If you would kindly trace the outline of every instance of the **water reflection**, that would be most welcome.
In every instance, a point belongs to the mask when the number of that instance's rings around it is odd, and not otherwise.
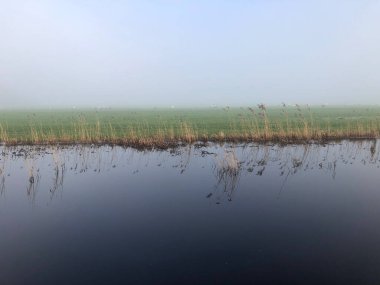
[[[227,197],[228,201],[232,201],[232,197],[235,190],[238,184],[239,179],[241,172],[241,163],[238,159],[234,150],[227,150],[225,149],[223,155],[216,156],[215,173],[217,180],[214,193],[207,194],[207,198],[212,198],[210,197],[215,196],[216,204],[220,204],[220,203],[224,194]]]
[[[53,198],[58,191],[61,190],[63,191],[63,184],[66,170],[66,166],[65,162],[61,161],[61,159],[59,155],[59,152],[55,149],[52,156],[53,158],[53,170],[54,176],[52,179],[53,183],[49,190],[50,194],[50,199],[54,199]]]
[[[197,168],[201,168],[215,178],[214,188],[205,196],[219,205],[223,200],[232,201],[242,175],[262,177],[268,175],[275,177],[282,177],[278,189],[280,195],[285,188],[290,177],[297,175],[303,175],[310,171],[320,171],[335,179],[339,167],[352,165],[356,163],[380,167],[378,140],[370,141],[345,141],[337,143],[294,145],[267,145],[253,144],[237,145],[231,144],[219,145],[213,144],[209,145],[199,144],[162,151],[140,151],[128,148],[105,146],[101,147],[89,146],[54,147],[2,147],[0,162],[0,196],[4,196],[7,188],[7,177],[15,173],[18,166],[24,171],[23,176],[17,173],[20,181],[24,180],[27,195],[31,202],[35,200],[40,187],[47,189],[51,199],[63,191],[64,182],[68,173],[75,175],[83,175],[90,172],[96,174],[113,171],[118,168],[126,169],[133,174],[139,174],[145,169],[155,167],[176,169],[178,175],[185,175],[186,171],[193,162]],[[192,175],[191,170],[187,175]]]
[[[6,163],[5,162],[5,158],[1,159],[0,160],[0,196],[3,196],[5,192],[5,167]]]
[[[0,284],[211,284],[218,280],[227,284],[259,284],[308,284],[315,280],[314,284],[380,284],[377,268],[380,263],[379,239],[380,199],[377,183],[379,160],[379,145],[376,140],[318,145],[241,145],[225,144],[195,145],[163,151],[139,151],[128,148],[106,146],[28,147],[0,148],[0,223],[1,229]]]

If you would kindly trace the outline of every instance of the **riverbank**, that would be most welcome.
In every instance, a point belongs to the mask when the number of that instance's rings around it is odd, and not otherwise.
[[[333,140],[352,139],[372,139],[380,137],[380,107],[374,106],[327,107],[289,106],[281,106],[267,107],[263,105],[253,107],[231,108],[167,109],[93,109],[71,110],[4,110],[0,112],[0,141],[4,144],[9,145],[26,144],[30,145],[45,144],[111,144],[129,146],[140,148],[165,148],[177,145],[198,142],[264,142],[289,143],[301,143],[314,141],[321,142]]]

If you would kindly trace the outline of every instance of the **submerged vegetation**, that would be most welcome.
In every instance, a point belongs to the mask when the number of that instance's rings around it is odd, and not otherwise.
[[[177,109],[119,109],[43,110],[15,111],[5,110],[0,112],[0,142],[7,145],[26,144],[114,144],[138,147],[156,147],[163,148],[179,144],[191,143],[196,141],[229,142],[259,142],[270,141],[284,143],[333,140],[353,138],[357,139],[362,138],[371,139],[380,137],[380,107],[328,107],[290,106],[284,105],[270,108],[260,103],[258,106],[245,108],[233,108]]]

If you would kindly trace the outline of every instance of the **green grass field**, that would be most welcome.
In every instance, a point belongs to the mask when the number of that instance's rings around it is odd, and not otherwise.
[[[276,141],[287,142],[311,140],[352,138],[370,138],[379,137],[380,129],[380,107],[374,106],[334,107],[312,107],[302,106],[264,107],[260,108],[257,106],[253,108],[210,108],[188,109],[116,109],[48,110],[0,110],[0,139],[2,143],[11,144],[80,143],[113,143],[131,145],[163,145],[178,142],[191,142],[199,140],[220,141]]]

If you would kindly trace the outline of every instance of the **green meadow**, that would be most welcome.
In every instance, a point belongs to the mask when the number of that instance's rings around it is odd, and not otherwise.
[[[187,108],[116,109],[101,109],[5,110],[0,110],[0,139],[2,143],[9,144],[97,143],[110,143],[141,146],[164,146],[181,142],[188,143],[199,141],[270,141],[286,142],[337,139],[362,138],[378,138],[380,131],[380,106],[352,106],[348,107],[336,106],[274,106],[268,107],[261,105],[253,107]]]

